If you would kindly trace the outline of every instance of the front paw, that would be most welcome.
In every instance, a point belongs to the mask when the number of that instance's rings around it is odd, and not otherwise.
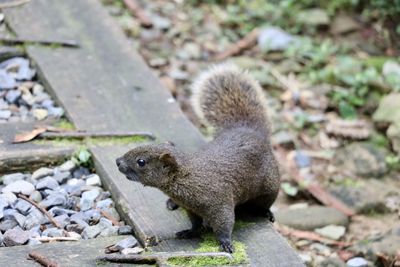
[[[266,218],[272,223],[276,222],[275,221],[275,217],[273,213],[274,212],[272,212],[269,210],[268,210],[265,215]]]
[[[176,238],[181,239],[188,239],[193,238],[201,236],[200,235],[199,231],[194,231],[191,229],[186,230],[180,231],[176,233]]]
[[[220,248],[223,252],[232,253],[233,253],[234,249],[232,243],[229,241],[224,241],[220,243]]]

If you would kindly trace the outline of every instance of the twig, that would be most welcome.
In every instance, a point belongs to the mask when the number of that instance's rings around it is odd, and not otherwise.
[[[49,259],[38,252],[36,251],[32,251],[28,254],[29,256],[29,257],[37,262],[43,266],[50,267],[60,267],[60,265],[56,262]]]
[[[299,185],[301,185],[314,197],[326,206],[330,206],[342,212],[348,216],[352,216],[355,214],[354,210],[349,207],[341,201],[336,198],[331,194],[321,187],[318,183],[314,181],[315,182],[310,183],[303,178],[299,173],[299,172],[295,166],[286,166],[287,171]],[[285,158],[284,155],[286,154],[283,149],[278,147],[277,150],[278,154],[283,158],[280,162],[284,162]]]
[[[242,52],[243,50],[248,49],[255,45],[259,34],[259,29],[255,28],[243,38],[238,41],[225,51],[218,54],[213,58],[216,60],[222,60],[234,55],[236,55]]]
[[[52,45],[59,45],[65,47],[77,48],[80,46],[79,45],[76,41],[72,40],[46,40],[19,38],[12,38],[0,37],[0,42],[11,45],[28,44]]]
[[[0,9],[7,8],[16,7],[27,3],[31,1],[32,0],[18,0],[16,1],[4,3],[1,3],[0,5]]]
[[[18,197],[23,199],[28,202],[34,206],[38,209],[49,218],[50,222],[55,226],[60,229],[64,229],[63,228],[54,218],[48,211],[35,202],[25,196],[26,195],[21,194],[17,194]]]
[[[276,226],[277,229],[282,235],[296,237],[294,238],[305,239],[315,241],[316,241],[330,245],[335,245],[341,247],[347,247],[353,245],[352,243],[348,242],[337,241],[322,237],[322,236],[316,233],[308,231],[296,230],[286,227]]]
[[[79,241],[80,239],[73,237],[49,237],[41,236],[43,237],[39,237],[33,238],[41,242],[45,242],[62,241]]]
[[[118,226],[120,225],[118,221],[112,216],[107,212],[98,208],[95,210],[98,210],[102,216],[103,216],[107,219],[111,221],[113,225]]]
[[[136,1],[137,0],[124,0],[124,2],[128,9],[140,22],[141,26],[146,27],[151,27],[153,26],[153,22],[152,21],[145,12],[142,8]]]
[[[151,264],[162,263],[172,258],[183,258],[206,257],[214,257],[221,258],[219,257],[226,258],[232,260],[233,258],[231,254],[224,252],[161,252],[145,255],[119,255],[121,254],[115,255],[109,255],[98,257],[97,260],[104,261],[119,263],[132,263]]]
[[[76,131],[66,131],[64,132],[44,132],[39,135],[40,137],[49,139],[60,138],[74,138],[83,139],[87,137],[145,137],[155,141],[156,137],[151,133],[145,132],[98,132]]]

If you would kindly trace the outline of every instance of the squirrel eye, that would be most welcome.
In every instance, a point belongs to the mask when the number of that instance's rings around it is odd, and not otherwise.
[[[146,161],[142,159],[138,159],[137,162],[137,164],[141,167],[143,167],[146,163]]]

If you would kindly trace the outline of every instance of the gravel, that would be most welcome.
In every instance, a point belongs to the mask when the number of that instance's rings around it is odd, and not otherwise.
[[[64,111],[61,107],[55,106],[54,102],[46,92],[41,84],[34,80],[36,73],[36,71],[30,67],[30,63],[28,59],[21,57],[14,57],[0,63],[0,123],[21,121],[24,122],[28,122],[36,120],[43,120],[50,117],[59,118],[64,115]]]
[[[121,219],[115,208],[114,202],[110,197],[110,193],[101,189],[101,179],[97,174],[91,173],[86,167],[78,167],[73,161],[69,160],[60,165],[53,168],[39,168],[31,174],[27,173],[11,173],[0,177],[0,186],[1,190],[0,197],[0,246],[11,246],[27,244],[32,245],[40,244],[36,237],[59,237],[68,236],[80,239],[87,239],[118,235],[131,235],[133,232],[131,227],[126,225],[122,222],[117,226],[101,214],[100,210],[104,210],[117,221]],[[61,229],[56,228],[44,214],[30,203],[17,197],[17,193],[22,193],[47,210],[61,227]],[[138,242],[132,237],[127,244],[121,244],[121,249],[135,246]],[[36,88],[36,93],[40,92],[41,88]]]

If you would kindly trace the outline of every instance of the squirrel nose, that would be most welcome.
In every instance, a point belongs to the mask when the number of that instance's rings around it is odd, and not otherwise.
[[[118,167],[122,164],[123,160],[122,158],[118,158],[117,157],[116,162],[117,167]]]

